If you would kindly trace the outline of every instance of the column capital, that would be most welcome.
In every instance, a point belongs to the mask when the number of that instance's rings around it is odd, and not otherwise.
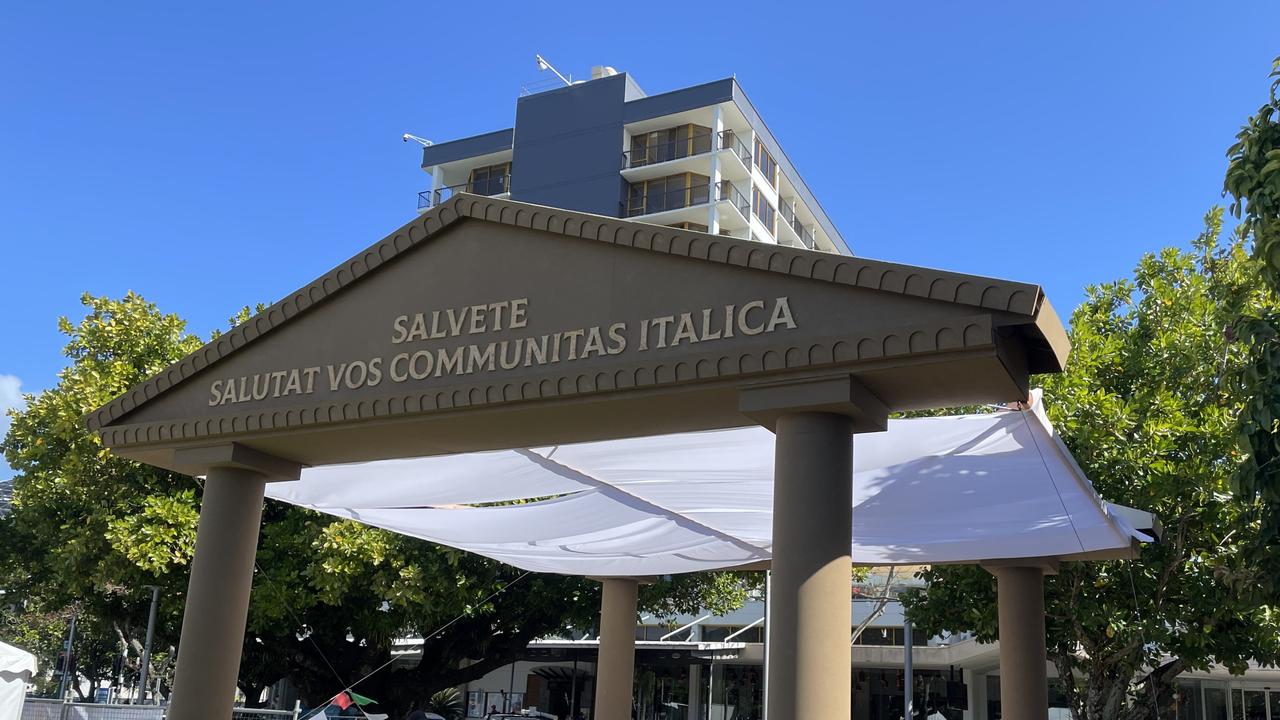
[[[268,454],[236,442],[228,442],[218,444],[177,449],[173,451],[173,463],[191,475],[202,475],[215,468],[230,468],[259,473],[269,480],[297,480],[304,465],[296,462]]]
[[[1019,558],[981,561],[980,566],[994,575],[998,575],[1000,570],[1019,568],[1039,569],[1045,575],[1057,575],[1061,560],[1057,557],[1037,557],[1035,558]]]
[[[739,388],[739,411],[761,425],[773,430],[779,417],[795,413],[815,412],[842,415],[852,419],[854,433],[885,431],[887,427],[888,407],[854,377],[847,373],[837,373],[796,377],[785,380],[744,385]]]
[[[629,581],[634,582],[638,585],[651,585],[657,583],[659,578],[655,576],[587,576],[587,579],[597,582],[604,583],[611,581]]]

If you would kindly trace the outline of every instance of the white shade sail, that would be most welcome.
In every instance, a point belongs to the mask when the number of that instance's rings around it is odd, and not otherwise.
[[[533,571],[598,576],[673,574],[739,566],[771,559],[774,435],[762,427],[736,429],[493,452],[306,468],[298,481],[269,484],[268,497],[472,552]],[[857,563],[872,565],[950,563],[1029,557],[1068,557],[1130,548],[1133,542],[1150,540],[1098,496],[1045,417],[1037,393],[1031,410],[890,421],[887,432],[855,436],[854,447],[852,558]]]
[[[21,717],[27,683],[31,681],[37,670],[36,660],[34,656],[18,648],[0,642],[0,720],[17,720]]]

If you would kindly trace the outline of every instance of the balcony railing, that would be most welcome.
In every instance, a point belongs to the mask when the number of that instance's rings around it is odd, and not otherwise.
[[[710,152],[712,145],[710,133],[643,147],[635,147],[622,155],[624,169],[637,168],[682,158],[694,156]]]
[[[703,134],[687,138],[631,150],[622,154],[622,169],[637,168],[678,159],[710,153],[713,149],[712,134]],[[750,148],[731,129],[717,133],[714,145],[716,150],[732,150],[749,167],[752,160]]]
[[[800,238],[802,243],[806,248],[813,249],[815,241],[813,234],[801,222],[795,215],[791,207],[788,203],[782,202],[779,207],[779,212],[783,222],[789,226]]]
[[[722,181],[717,189],[717,201],[729,201],[737,210],[744,220],[749,220],[751,211],[751,204],[749,199],[728,181]]]
[[[625,217],[632,217],[651,214],[701,205],[710,202],[710,184],[703,184],[670,190],[660,193],[647,193],[630,197],[625,208]]]
[[[661,193],[648,193],[630,198],[627,204],[623,207],[624,217],[631,217],[675,210],[706,204],[712,201],[711,184],[671,190]],[[731,203],[744,220],[749,220],[751,211],[751,201],[729,181],[722,181],[715,189],[714,198],[716,202],[727,201]]]
[[[814,235],[806,228],[797,222],[793,227],[801,239],[802,244],[809,249],[814,249],[816,241]]]
[[[719,133],[719,149],[724,150],[733,150],[742,162],[749,168],[752,162],[752,152],[749,146],[732,130],[726,130]]]
[[[438,188],[434,190],[423,191],[418,194],[418,210],[430,208],[445,202],[458,192],[463,192],[487,196],[494,196],[510,192],[510,174],[483,179],[478,179],[466,183]]]
[[[780,202],[778,210],[783,220],[794,228],[796,221],[794,213],[790,205],[785,202]]]

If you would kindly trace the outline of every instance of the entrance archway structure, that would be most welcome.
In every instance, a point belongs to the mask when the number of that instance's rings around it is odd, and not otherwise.
[[[303,466],[524,447],[759,424],[776,433],[769,711],[771,718],[848,718],[851,434],[882,431],[891,411],[973,403],[1017,401],[1027,397],[1029,373],[1060,372],[1069,352],[1065,332],[1039,286],[739,240],[495,199],[461,195],[404,226],[343,264],[89,415],[87,424],[116,455],[207,479],[184,619],[171,714],[175,720],[224,720],[231,709],[266,481],[297,478]]]

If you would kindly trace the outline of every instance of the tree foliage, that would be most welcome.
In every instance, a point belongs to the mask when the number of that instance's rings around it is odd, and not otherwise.
[[[0,635],[38,651],[43,668],[51,668],[71,614],[78,616],[77,656],[80,674],[94,683],[112,679],[114,660],[130,647],[125,675],[136,674],[150,595],[145,586],[160,585],[162,597],[151,676],[168,692],[202,489],[194,479],[118,458],[105,450],[83,424],[82,416],[201,345],[180,320],[131,293],[118,300],[85,295],[86,317],[78,323],[60,320],[69,362],[56,387],[29,398],[0,446],[15,472],[12,514],[0,520],[0,586],[17,610],[0,615]],[[599,585],[584,579],[530,574],[466,553],[275,502],[265,507],[239,684],[251,705],[268,686],[288,675],[303,692],[304,701],[321,702],[389,662],[398,638],[425,637],[420,663],[378,672],[358,687],[393,713],[426,699],[433,692],[477,677],[518,657],[530,640],[571,627],[591,628],[599,608]],[[666,615],[707,607],[723,611],[741,604],[752,578],[723,573],[676,577],[646,588],[640,603],[647,612]],[[231,320],[233,324],[248,318],[247,308]]]
[[[1072,357],[1065,374],[1042,377],[1047,410],[1060,435],[1103,498],[1154,512],[1165,526],[1162,541],[1144,546],[1136,562],[1064,563],[1059,574],[1046,578],[1047,646],[1078,719],[1151,718],[1172,700],[1178,673],[1218,663],[1242,673],[1249,660],[1280,661],[1280,626],[1268,605],[1234,591],[1235,579],[1250,573],[1247,549],[1259,533],[1253,502],[1233,496],[1230,483],[1244,456],[1237,445],[1236,418],[1247,398],[1235,378],[1250,358],[1246,347],[1232,341],[1230,327],[1237,316],[1275,311],[1275,296],[1264,284],[1239,232],[1221,245],[1222,211],[1208,214],[1206,226],[1189,251],[1171,248],[1141,258],[1133,277],[1093,287],[1071,319]],[[906,598],[910,618],[928,631],[974,632],[983,641],[997,638],[995,581],[988,573],[976,567],[937,567],[923,573],[930,586]]]
[[[1243,385],[1250,398],[1240,414],[1240,443],[1246,456],[1237,478],[1237,490],[1245,499],[1260,499],[1260,534],[1253,552],[1257,561],[1257,578],[1241,581],[1240,591],[1262,586],[1280,587],[1275,573],[1280,569],[1280,411],[1280,314],[1266,310],[1244,313],[1235,323],[1235,332],[1250,351],[1249,363],[1242,371]],[[1241,230],[1251,239],[1262,276],[1272,290],[1280,290],[1280,97],[1280,57],[1273,64],[1269,100],[1249,119],[1228,151],[1229,162],[1223,192],[1232,196],[1231,210],[1241,221]]]
[[[116,659],[144,633],[150,593],[144,586],[161,585],[165,599],[159,621],[167,630],[176,626],[186,567],[194,544],[194,522],[198,498],[191,479],[124,460],[107,453],[82,424],[83,415],[201,344],[177,316],[164,314],[132,292],[120,300],[83,296],[87,314],[77,325],[62,318],[58,327],[67,337],[64,353],[71,363],[60,373],[57,389],[27,397],[27,409],[14,413],[11,428],[0,446],[15,473],[12,512],[0,529],[0,584],[23,610],[8,617],[7,635],[50,634],[49,618],[57,618],[58,639],[65,637],[67,621],[74,612],[78,626],[75,655],[79,672],[92,682],[110,680]],[[54,668],[58,645],[41,642],[35,644],[42,667]]]

